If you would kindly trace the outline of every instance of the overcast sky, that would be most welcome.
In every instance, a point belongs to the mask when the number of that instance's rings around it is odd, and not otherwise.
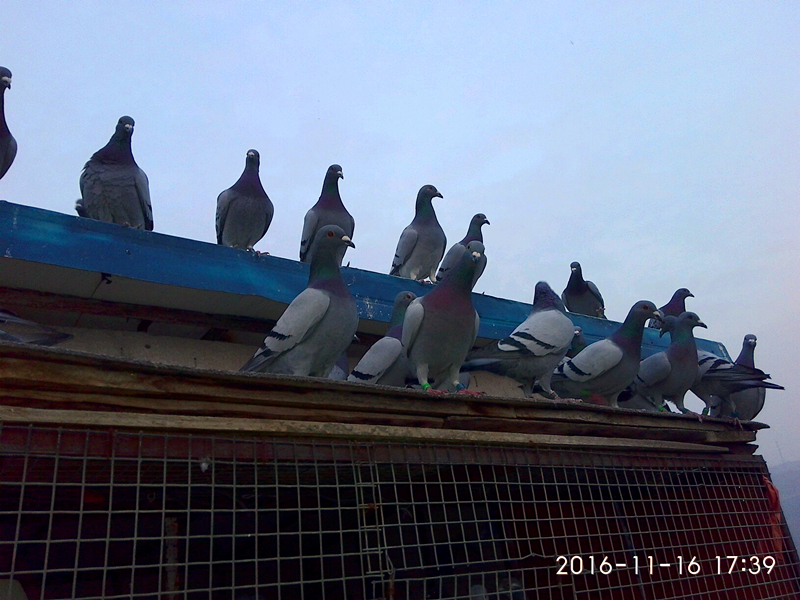
[[[755,363],[788,389],[770,392],[760,418],[773,428],[759,434],[760,449],[772,465],[800,457],[798,338],[800,151],[800,3],[794,2],[492,2],[280,2],[35,2],[7,0],[3,5],[0,63],[13,71],[13,88],[6,93],[6,120],[20,147],[15,163],[0,184],[0,199],[72,214],[81,166],[108,140],[120,115],[135,117],[134,156],[149,176],[156,231],[213,243],[216,196],[240,176],[247,148],[261,152],[261,179],[276,208],[272,227],[257,249],[297,260],[303,215],[318,198],[325,170],[332,162],[343,165],[342,198],[356,221],[352,266],[388,273],[399,234],[412,218],[417,189],[433,183],[445,196],[434,204],[450,244],[462,238],[472,213],[484,212],[492,224],[484,229],[488,266],[475,291],[530,302],[535,282],[544,279],[560,292],[567,282],[570,262],[577,259],[605,297],[609,317],[619,321],[639,298],[665,304],[677,287],[687,287],[697,296],[687,303],[710,326],[703,336],[723,342],[735,358],[746,332],[759,336]]]

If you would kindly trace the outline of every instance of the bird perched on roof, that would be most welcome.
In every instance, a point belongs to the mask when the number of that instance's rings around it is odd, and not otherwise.
[[[80,216],[146,230],[153,230],[153,219],[148,178],[142,169],[135,162],[131,147],[131,139],[134,128],[134,120],[128,116],[123,116],[118,121],[115,132],[107,144],[95,153],[85,165],[80,177],[80,185],[82,200],[76,203],[76,210]]]
[[[4,100],[6,89],[11,89],[12,78],[12,74],[10,70],[4,67],[0,67],[0,180],[6,174],[14,160],[17,152],[17,143],[10,131],[7,124],[5,115]]]
[[[335,225],[327,225],[319,230],[314,241],[315,250],[310,270],[307,288],[291,302],[255,354],[240,370],[245,371],[324,377],[328,375],[339,357],[351,342],[358,325],[358,316],[355,302],[341,276],[338,257],[341,246],[356,247],[341,228]]]
[[[686,288],[681,288],[676,290],[668,303],[658,309],[666,316],[670,316],[677,317],[686,311],[685,302],[686,298],[695,296]],[[663,321],[659,319],[651,319],[648,324],[648,327],[652,328],[661,329]]]
[[[756,387],[733,393],[728,397],[728,401],[722,404],[719,416],[724,417],[736,417],[742,420],[753,420],[763,409],[766,391],[766,387]],[[748,334],[744,337],[741,351],[734,364],[755,369],[754,358],[754,353],[757,343],[757,337],[752,334]]]
[[[305,215],[300,247],[300,261],[306,263],[311,263],[316,249],[316,234],[323,226],[334,225],[340,227],[349,238],[353,238],[355,223],[353,218],[343,204],[338,187],[338,180],[344,178],[341,165],[333,164],[327,170],[323,183],[321,194],[317,202]],[[337,257],[339,266],[341,266],[347,245],[340,247]]]
[[[738,412],[731,400],[731,396],[738,392],[759,388],[784,390],[782,386],[766,381],[771,376],[757,368],[744,364],[737,364],[706,351],[698,351],[699,374],[690,390],[706,404],[705,412],[713,416],[737,416]]]
[[[560,396],[589,400],[595,397],[601,397],[612,406],[617,406],[617,397],[635,378],[639,369],[643,332],[645,321],[657,314],[654,303],[647,301],[639,301],[630,310],[625,320],[613,334],[606,338],[589,345],[573,358],[563,361],[557,368],[552,381],[553,388]]]
[[[404,291],[397,294],[394,300],[393,307],[388,329],[384,337],[371,346],[347,378],[350,382],[360,382],[401,387],[405,385],[406,376],[408,372],[408,361],[405,350],[401,341],[404,320],[408,306],[418,297],[411,292]]]
[[[665,399],[672,401],[682,413],[690,412],[684,407],[684,397],[698,376],[697,349],[693,332],[694,327],[707,327],[694,312],[684,312],[679,317],[670,316],[662,317],[666,319],[675,319],[670,328],[671,343],[666,350],[653,354],[642,361],[632,387],[636,394],[648,400],[657,408],[661,407]]]
[[[259,177],[260,155],[256,150],[251,149],[247,151],[244,171],[237,181],[229,188],[219,194],[217,201],[216,222],[217,244],[249,250],[266,234],[274,215],[274,207],[263,187]]]
[[[471,287],[474,274],[481,256],[476,242],[471,242],[468,246],[469,253],[462,256],[445,278],[430,293],[413,301],[408,308],[404,320],[401,340],[408,355],[411,372],[415,374],[424,391],[431,389],[430,379],[434,380],[437,388],[452,387],[459,391],[464,391],[464,386],[459,381],[459,371],[477,336],[480,320],[472,301]]]
[[[571,274],[566,287],[562,293],[562,299],[568,311],[575,313],[594,317],[605,318],[605,307],[603,299],[596,285],[590,281],[584,280],[580,263],[576,262],[572,262],[570,266]]]
[[[0,309],[0,340],[46,346],[52,346],[72,338],[71,334],[63,333],[51,327],[21,318],[7,310]]]
[[[441,280],[447,272],[458,260],[462,254],[466,252],[469,242],[474,241],[484,242],[481,229],[483,225],[489,225],[490,223],[484,214],[478,213],[472,217],[465,237],[450,248],[442,261],[437,274],[437,279]],[[485,268],[485,264],[476,271],[476,282]]]
[[[443,197],[434,185],[425,185],[419,190],[416,201],[415,215],[412,221],[403,231],[398,242],[391,269],[389,274],[421,281],[428,277],[431,282],[436,282],[436,270],[444,254],[446,246],[446,236],[437,219],[432,202],[433,197]]]
[[[546,282],[541,281],[536,284],[531,312],[525,321],[518,326],[508,337],[472,351],[467,356],[467,360],[460,369],[464,371],[482,370],[509,377],[522,383],[524,393],[529,396],[532,392],[534,383],[538,380],[546,396],[553,398],[555,394],[550,387],[550,380],[557,365],[569,349],[575,334],[573,322],[567,317],[563,303]]]
[[[566,355],[568,358],[572,358],[584,349],[588,344],[583,334],[582,327],[576,325],[574,328],[574,333],[572,341]]]

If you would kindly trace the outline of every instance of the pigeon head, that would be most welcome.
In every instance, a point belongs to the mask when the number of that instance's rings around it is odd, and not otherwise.
[[[576,261],[570,264],[570,268],[572,272],[577,272],[579,275],[582,272],[580,263]]]
[[[757,337],[753,334],[747,334],[744,338],[743,342],[743,346],[755,347],[757,344]]]
[[[737,364],[755,368],[754,357],[754,352],[757,342],[756,336],[752,334],[747,334],[744,338],[741,352],[735,362]]]
[[[707,328],[707,325],[701,321],[697,314],[692,312],[684,312],[676,319],[676,329],[686,328],[691,329],[698,327]]]
[[[673,295],[673,299],[684,300],[688,297],[694,297],[692,293],[686,288],[681,288],[675,291]]]
[[[347,246],[355,248],[355,244],[351,241],[350,237],[346,235],[343,229],[335,225],[329,225],[320,229],[315,236],[315,243],[321,248],[336,249],[343,246]]]
[[[341,204],[341,199],[338,186],[338,180],[344,178],[341,165],[334,164],[328,167],[323,183],[321,195],[319,200],[325,205],[336,205]]]
[[[309,287],[326,288],[333,288],[326,282],[336,281],[333,287],[341,288],[344,284],[341,277],[339,263],[337,255],[341,248],[347,246],[355,248],[354,242],[345,233],[343,229],[336,225],[328,225],[319,229],[315,236],[315,251],[311,261],[309,279]]]
[[[392,312],[389,327],[401,326],[403,324],[407,308],[413,300],[415,300],[417,296],[413,293],[409,291],[402,291],[396,295],[393,304]]]
[[[465,246],[471,241],[476,240],[483,241],[481,226],[491,224],[483,213],[478,213],[473,216],[470,222],[467,233],[463,239],[459,243]]]
[[[253,149],[247,150],[246,159],[246,168],[258,170],[260,163],[260,156],[257,150]]]
[[[661,320],[661,324],[659,337],[663,337],[664,333],[670,333],[674,332],[677,319],[677,317],[673,315],[665,315]]]
[[[467,254],[472,261],[476,263],[480,260],[481,256],[485,253],[485,247],[483,243],[477,240],[469,242],[467,246],[468,252]]]
[[[647,301],[640,301],[633,305],[621,327],[615,335],[618,333],[628,336],[633,335],[638,336],[641,345],[641,338],[644,325],[647,320],[654,317],[663,318],[663,313],[657,310],[654,303]]]
[[[533,303],[533,309],[537,311],[541,310],[554,309],[560,310],[566,312],[563,302],[559,297],[552,289],[546,281],[540,281],[535,285]]]
[[[10,70],[4,67],[0,67],[0,92],[4,92],[6,88],[11,89],[12,78],[12,74]]]
[[[115,132],[115,137],[118,137],[120,139],[128,139],[132,136],[135,124],[134,119],[128,116],[122,116],[118,121]]]

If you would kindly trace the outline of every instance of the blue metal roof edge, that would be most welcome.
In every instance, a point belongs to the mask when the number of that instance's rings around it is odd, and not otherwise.
[[[296,261],[268,255],[257,256],[252,253],[204,242],[126,227],[37,208],[0,201],[0,256],[184,288],[263,297],[287,304],[307,286],[308,265]],[[360,318],[388,322],[394,297],[401,291],[408,290],[422,296],[432,289],[431,285],[355,268],[343,268],[343,277],[356,298]],[[480,294],[473,294],[474,304],[481,318],[480,338],[498,339],[508,335],[529,313],[531,304]],[[618,322],[571,314],[574,323],[581,326],[589,343],[604,338],[616,329]],[[658,338],[658,331],[645,329],[643,356],[661,350],[668,345],[668,338]],[[698,347],[729,359],[727,351],[721,343],[698,339]]]

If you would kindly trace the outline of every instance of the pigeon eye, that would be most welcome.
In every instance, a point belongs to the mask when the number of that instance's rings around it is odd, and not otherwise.
[[[327,237],[333,237],[334,235],[335,234],[331,231],[328,231],[327,233]]]

